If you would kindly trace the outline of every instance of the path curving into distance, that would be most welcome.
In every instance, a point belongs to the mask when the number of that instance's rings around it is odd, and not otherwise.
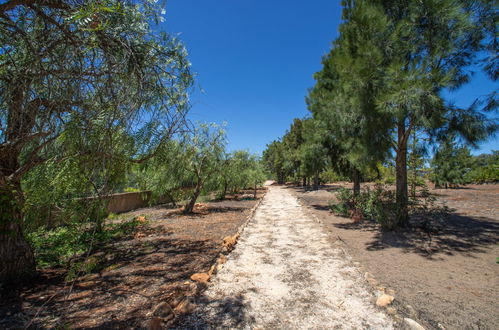
[[[178,327],[184,329],[212,329],[217,328],[262,329],[393,329],[392,319],[374,306],[374,299],[364,283],[360,274],[345,258],[343,253],[332,245],[318,223],[305,214],[297,199],[285,187],[271,186],[254,216],[243,232],[234,251],[230,255],[225,267],[213,278],[211,283],[198,302],[198,309],[182,320]]]

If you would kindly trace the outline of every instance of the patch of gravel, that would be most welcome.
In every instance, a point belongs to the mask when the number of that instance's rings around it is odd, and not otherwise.
[[[213,282],[199,299],[196,311],[180,320],[176,327],[183,329],[203,329],[226,328],[255,329],[264,328],[271,329],[393,329],[392,320],[383,312],[377,309],[373,303],[375,298],[367,288],[361,275],[345,258],[343,253],[332,245],[327,236],[316,222],[304,213],[296,198],[285,188],[272,185],[253,218],[242,234],[236,248],[230,256],[224,268],[213,278]]]

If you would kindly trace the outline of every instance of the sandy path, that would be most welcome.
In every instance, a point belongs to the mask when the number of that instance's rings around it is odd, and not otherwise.
[[[217,274],[199,302],[199,306],[195,312],[181,322],[179,328],[202,329],[213,328],[274,329],[330,329],[334,328],[355,329],[365,328],[380,329],[389,329],[393,327],[391,320],[373,305],[373,297],[366,288],[360,274],[328,240],[326,235],[317,223],[304,213],[296,198],[286,188],[272,186],[254,215],[254,219],[247,226],[224,268]]]

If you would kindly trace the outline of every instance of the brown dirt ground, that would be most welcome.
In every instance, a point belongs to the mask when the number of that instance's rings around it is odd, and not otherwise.
[[[0,300],[0,328],[40,328],[103,329],[141,328],[146,326],[148,320],[146,315],[154,306],[163,301],[169,302],[181,296],[190,295],[195,291],[188,281],[191,274],[198,272],[206,272],[215,261],[222,249],[222,238],[235,234],[241,225],[245,222],[257,200],[236,200],[232,195],[226,200],[207,203],[208,208],[196,209],[194,214],[185,216],[178,210],[159,206],[141,209],[123,214],[119,218],[132,218],[139,215],[144,216],[149,220],[149,225],[130,237],[126,237],[94,252],[92,256],[99,259],[100,272],[86,275],[78,279],[71,288],[64,280],[66,272],[63,268],[43,269],[32,283],[5,291]],[[265,190],[258,190],[258,199],[262,198]]]
[[[373,275],[376,280],[372,284],[379,288],[388,288],[395,291],[395,300],[393,305],[400,315],[415,319],[429,329],[499,329],[499,264],[495,262],[499,256],[499,185],[471,185],[458,189],[430,189],[431,193],[437,197],[437,203],[447,205],[451,211],[450,215],[446,218],[440,231],[430,235],[424,232],[412,229],[396,232],[382,232],[378,225],[367,220],[355,224],[351,219],[335,216],[328,210],[328,205],[334,195],[334,191],[346,183],[321,186],[319,191],[306,191],[300,187],[288,187],[298,196],[300,201],[323,225],[330,233],[332,239],[342,241],[345,248],[362,270]]]

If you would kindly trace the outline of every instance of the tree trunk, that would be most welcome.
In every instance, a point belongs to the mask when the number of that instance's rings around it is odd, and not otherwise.
[[[194,206],[200,194],[202,186],[202,182],[198,182],[195,189],[194,193],[191,199],[187,205],[185,207],[183,213],[186,214],[192,213]]]
[[[319,174],[316,172],[314,176],[314,184],[313,188],[314,190],[318,190],[319,182]]]
[[[408,211],[408,195],[407,172],[407,140],[404,120],[400,120],[398,124],[398,137],[396,155],[396,208],[397,206],[396,215],[396,225],[401,226],[406,226],[409,220]]]
[[[282,172],[278,172],[277,175],[278,184],[284,184],[284,174]]]
[[[352,172],[353,190],[354,197],[355,197],[359,196],[361,187],[361,177],[360,172],[358,169],[354,168]]]
[[[28,279],[35,274],[36,269],[33,251],[25,239],[22,230],[21,225],[22,215],[21,211],[22,205],[22,194],[20,188],[20,184],[16,184],[14,189],[10,186],[6,185],[0,188],[0,283],[6,283],[20,281]]]
[[[223,192],[221,198],[223,200],[225,200],[227,192],[228,187],[228,183],[226,181],[224,184]]]
[[[258,198],[257,197],[257,183],[255,180],[254,187],[254,199]]]
[[[305,188],[306,184],[306,179],[307,179],[305,175],[303,178],[303,185]]]

